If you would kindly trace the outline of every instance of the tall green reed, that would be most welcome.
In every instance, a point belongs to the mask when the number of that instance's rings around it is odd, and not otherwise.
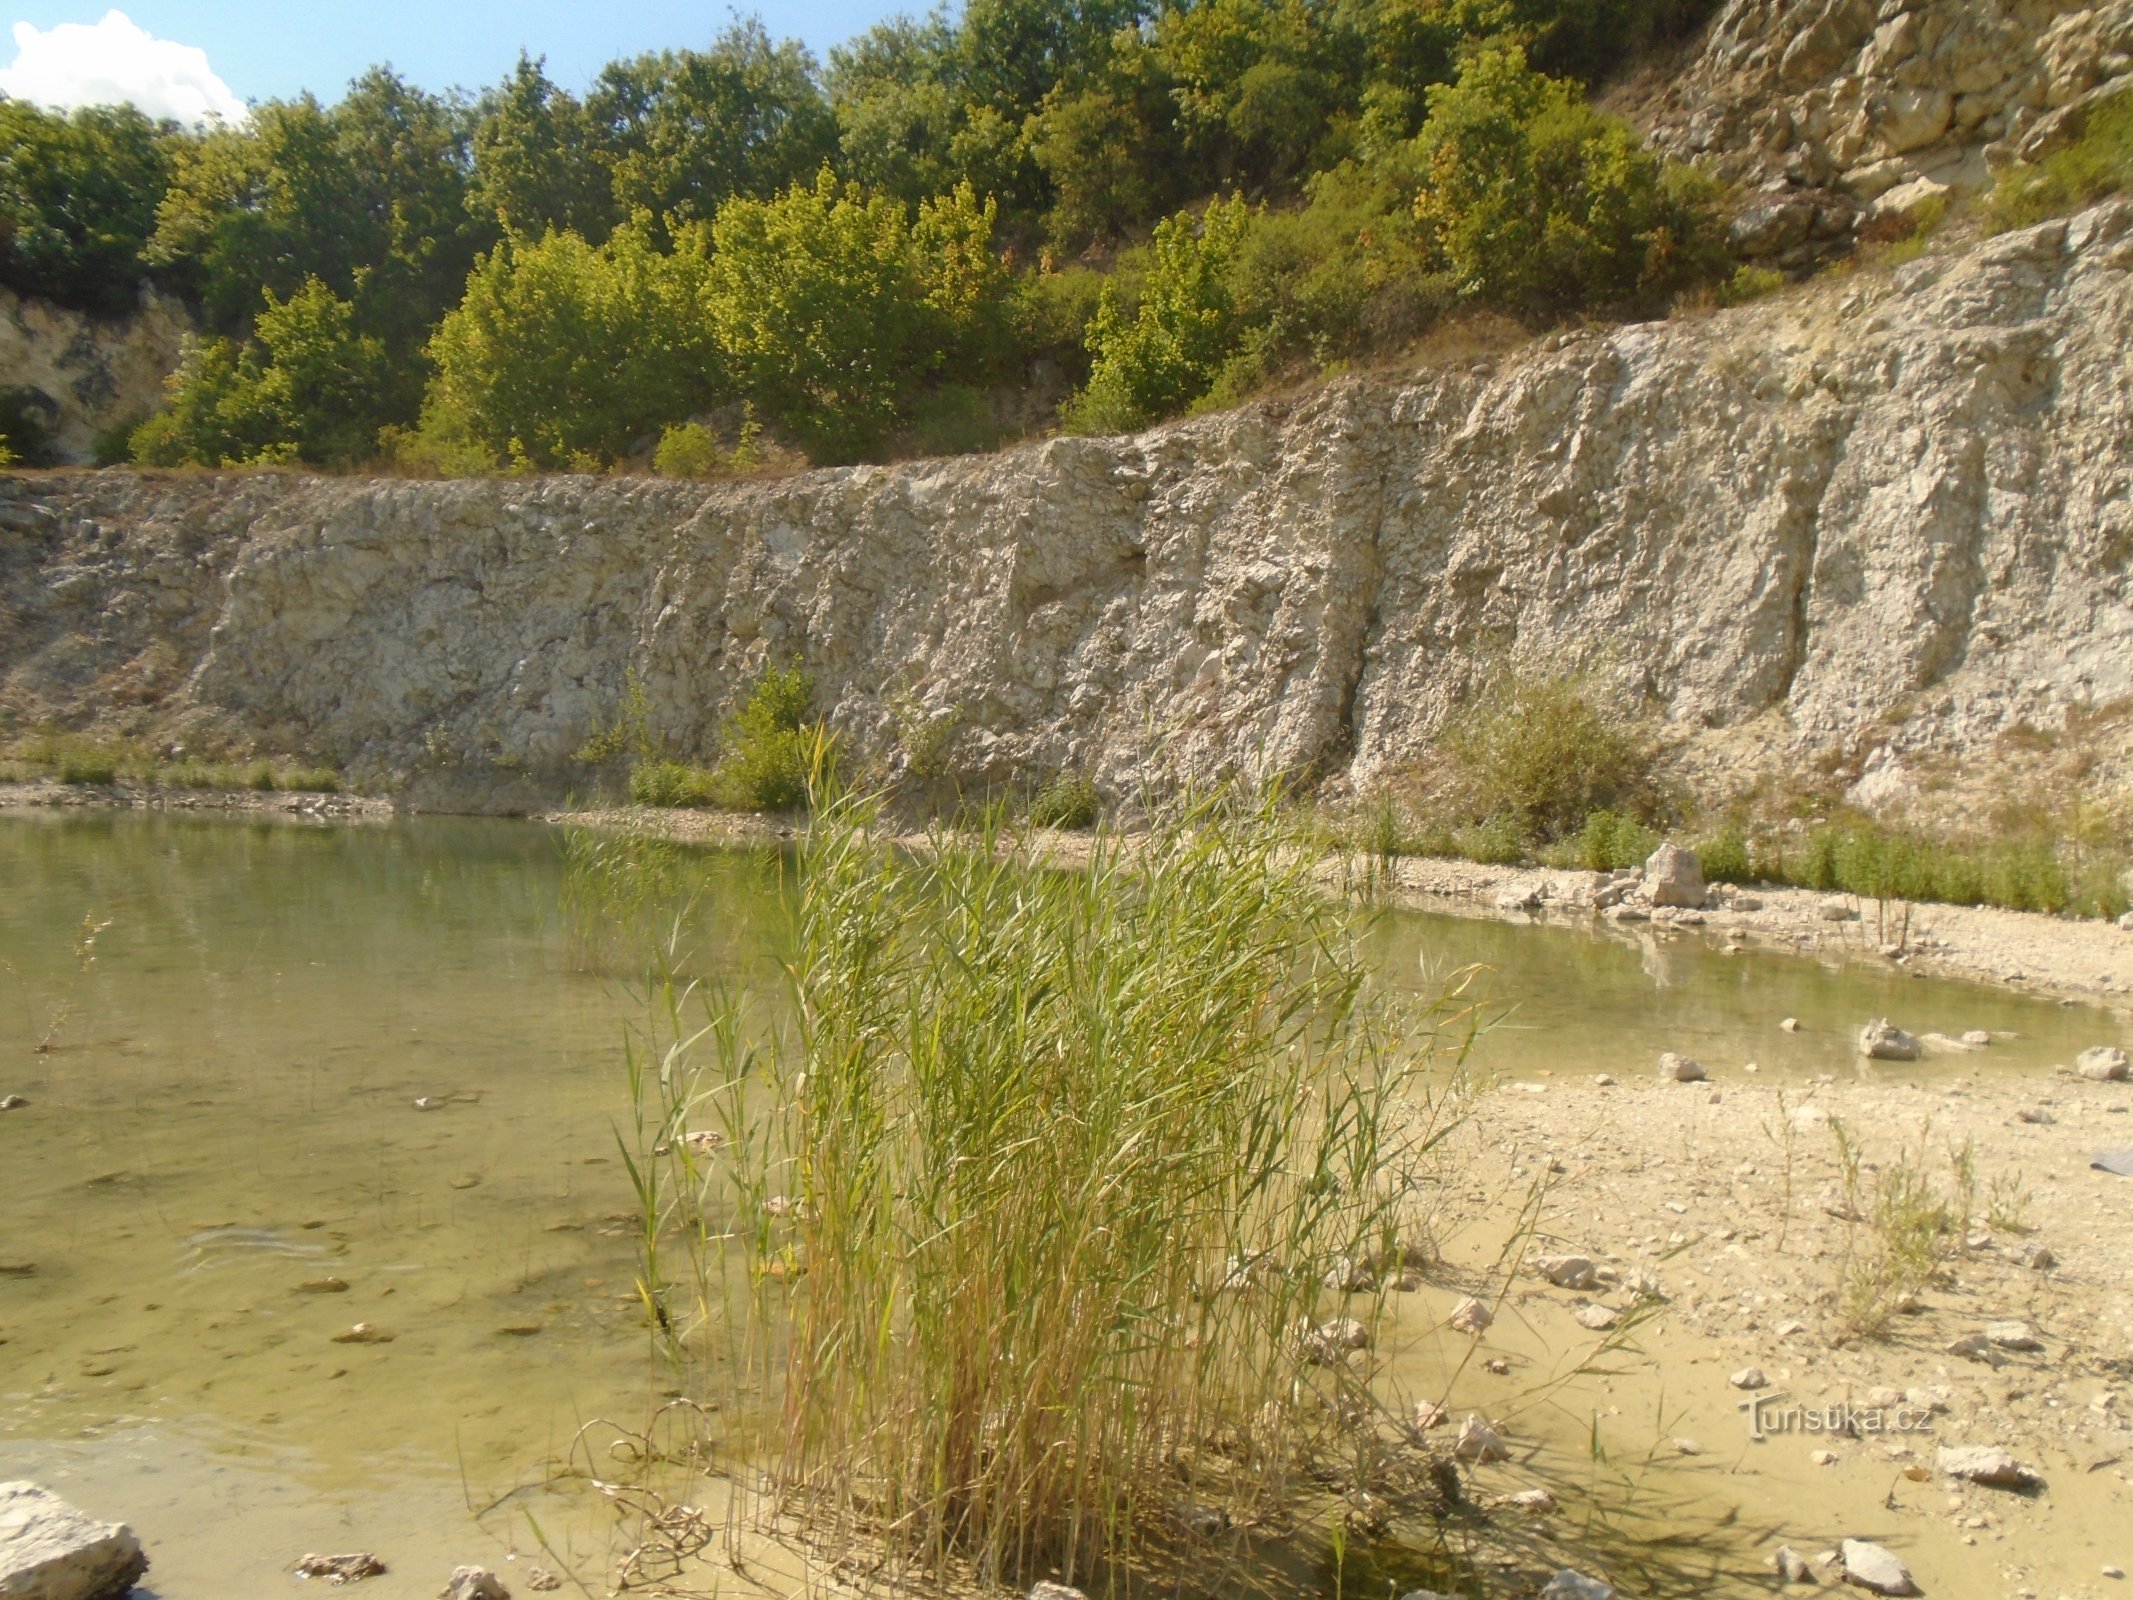
[[[1394,1017],[1367,987],[1348,909],[1313,889],[1313,861],[1273,816],[1203,804],[1129,842],[1099,834],[1084,867],[1048,872],[997,822],[908,854],[889,848],[867,801],[823,806],[800,852],[783,1027],[755,1026],[736,997],[662,987],[662,1045],[635,1064],[639,1150],[664,1152],[670,1186],[646,1178],[648,1287],[672,1348],[712,1385],[762,1391],[762,1462],[776,1507],[822,1535],[865,1542],[893,1563],[999,1579],[1130,1570],[1196,1528],[1282,1523],[1372,1427],[1367,1361],[1312,1333],[1334,1316],[1377,1320],[1376,1275],[1397,1275],[1426,1202],[1425,1169],[1448,1124],[1437,1057],[1461,1057],[1472,1019],[1454,995],[1419,1016]],[[687,1276],[657,1252],[676,1233],[691,1244]]]

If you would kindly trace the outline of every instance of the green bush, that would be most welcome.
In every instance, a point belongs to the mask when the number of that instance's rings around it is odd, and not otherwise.
[[[1037,827],[1064,830],[1080,830],[1093,827],[1100,815],[1100,800],[1093,781],[1084,773],[1062,771],[1033,794],[1027,809],[1028,820]]]
[[[1576,863],[1592,870],[1618,870],[1640,865],[1659,846],[1659,835],[1634,818],[1604,806],[1588,814],[1576,837]]]
[[[2133,185],[2133,90],[2109,97],[2089,109],[2079,138],[2034,166],[2013,168],[2002,175],[1992,200],[1991,219],[1997,227],[2015,228],[2078,209]]]
[[[2122,877],[2128,860],[2124,847],[2111,837],[2035,824],[1982,838],[1936,836],[1860,818],[1817,825],[1791,850],[1775,842],[1755,852],[1755,877],[1864,898],[1994,906],[2041,913],[2115,917],[2128,908]]]
[[[1575,306],[1648,304],[1707,277],[1724,267],[1712,181],[1646,151],[1633,128],[1589,105],[1578,85],[1531,70],[1517,46],[1487,48],[1468,58],[1455,84],[1429,90],[1429,114],[1415,142],[1424,185],[1413,206],[1431,257],[1458,280],[1465,294],[1516,310],[1550,313]]]
[[[1129,312],[1115,285],[1106,284],[1086,338],[1092,360],[1089,384],[1070,404],[1064,416],[1069,427],[1082,432],[1119,432],[1180,411],[1207,392],[1236,348],[1238,332],[1228,272],[1253,214],[1242,195],[1211,203],[1201,219],[1182,212],[1157,225],[1152,243],[1152,260],[1136,306]]]
[[[713,774],[677,761],[653,759],[636,762],[631,768],[628,783],[630,800],[635,804],[660,808],[701,807],[714,804],[718,797],[718,785]]]
[[[810,725],[807,719],[813,692],[812,681],[801,667],[767,667],[726,731],[724,752],[712,778],[717,803],[738,811],[794,811],[807,804],[811,779],[826,742],[819,724]]]
[[[724,464],[724,454],[708,429],[699,423],[691,422],[667,426],[663,431],[653,457],[653,470],[663,476],[685,478],[703,478],[713,476]]]
[[[0,389],[0,439],[9,449],[9,463],[35,467],[56,465],[58,461],[50,431],[48,403],[34,390],[26,386],[12,386]]]
[[[1700,841],[1694,846],[1706,881],[1742,884],[1757,880],[1746,831],[1737,825],[1729,825]]]
[[[1439,749],[1450,761],[1470,814],[1511,830],[1527,843],[1550,843],[1578,833],[1596,811],[1646,816],[1655,812],[1654,750],[1650,739],[1634,721],[1597,704],[1587,680],[1573,675],[1529,676],[1513,673],[1502,676],[1448,723],[1439,739]]]

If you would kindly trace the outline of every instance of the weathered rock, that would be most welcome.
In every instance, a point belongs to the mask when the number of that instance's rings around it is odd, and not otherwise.
[[[1545,1515],[1553,1513],[1557,1508],[1556,1498],[1546,1488],[1534,1487],[1496,1497],[1485,1503],[1490,1510],[1507,1510],[1526,1515]]]
[[[1370,1330],[1359,1320],[1350,1316],[1328,1320],[1310,1331],[1307,1338],[1308,1349],[1314,1360],[1326,1365],[1335,1365],[1352,1353],[1368,1350],[1371,1343]]]
[[[1942,1475],[1989,1486],[2016,1490],[2034,1488],[2039,1482],[2038,1474],[2020,1464],[2011,1451],[1995,1446],[1941,1446],[1935,1453],[1935,1469]]]
[[[1857,1046],[1859,1054],[1867,1058],[1900,1061],[1914,1061],[1920,1058],[1921,1050],[1918,1040],[1885,1018],[1877,1018],[1865,1024],[1858,1033]]]
[[[0,1095],[0,1112],[6,1112],[26,1108],[30,1103],[28,1099],[18,1094],[12,1094]]]
[[[1575,1254],[1550,1254],[1533,1258],[1531,1265],[1534,1272],[1555,1286],[1570,1289],[1588,1289],[1596,1282],[1595,1265],[1590,1258]]]
[[[339,1585],[385,1574],[387,1567],[368,1551],[333,1555],[307,1554],[298,1561],[293,1569],[296,1576],[307,1579],[322,1578]]]
[[[509,1591],[491,1570],[477,1566],[462,1566],[454,1569],[444,1589],[440,1593],[439,1600],[510,1600]]]
[[[1702,1064],[1689,1057],[1673,1052],[1664,1052],[1658,1057],[1657,1075],[1664,1081],[1679,1082],[1698,1082],[1707,1080],[1708,1074]]]
[[[1027,1600],[1088,1600],[1083,1591],[1067,1585],[1046,1581],[1041,1581],[1033,1585]]]
[[[1474,1297],[1464,1297],[1456,1304],[1448,1319],[1449,1326],[1458,1331],[1477,1336],[1488,1328],[1494,1320],[1493,1314],[1485,1303]]]
[[[1878,1594],[1893,1596],[1910,1596],[1919,1592],[1906,1565],[1895,1554],[1879,1544],[1859,1539],[1846,1539],[1840,1544],[1845,1581]]]
[[[2033,1352],[2043,1349],[2043,1344],[2028,1323],[2017,1320],[2005,1320],[1987,1324],[1983,1331],[1986,1338],[1996,1347],[2024,1352]]]
[[[1857,920],[1858,916],[1856,909],[1843,900],[1827,899],[1819,904],[1817,914],[1822,920],[1834,922],[1845,922]]]
[[[1985,1334],[1974,1332],[1957,1337],[1945,1346],[1946,1353],[1970,1360],[1996,1366],[2000,1364],[2000,1358],[1994,1348],[1992,1342]]]
[[[1817,1581],[1808,1562],[1788,1545],[1781,1545],[1771,1559],[1771,1565],[1785,1584],[1812,1584]]]
[[[1646,861],[1642,885],[1654,907],[1701,908],[1708,893],[1698,856],[1693,851],[1668,843],[1659,846]]]
[[[1477,1464],[1507,1460],[1512,1452],[1501,1436],[1477,1414],[1469,1414],[1462,1422],[1452,1451],[1459,1460]]]
[[[560,1576],[543,1567],[536,1565],[529,1568],[526,1575],[527,1588],[537,1592],[551,1592],[562,1589],[563,1581]]]
[[[1495,898],[1495,905],[1499,910],[1529,913],[1541,910],[1544,904],[1543,895],[1537,886],[1529,884],[1517,884],[1500,891]]]
[[[2080,1077],[2092,1081],[2127,1081],[2129,1074],[2128,1054],[2122,1049],[2114,1046],[2099,1046],[2084,1050],[2076,1059],[2075,1070]]]
[[[1614,1600],[1615,1590],[1609,1583],[1566,1568],[1558,1570],[1541,1590],[1541,1600]]]
[[[1749,1391],[1759,1390],[1768,1386],[1768,1380],[1762,1369],[1754,1365],[1738,1370],[1729,1376],[1728,1381],[1730,1385],[1738,1389]]]
[[[1596,1302],[1591,1302],[1578,1307],[1573,1314],[1574,1320],[1589,1330],[1597,1332],[1611,1331],[1620,1321],[1620,1314],[1611,1308]]]
[[[147,1569],[148,1561],[131,1529],[124,1525],[97,1522],[49,1491],[25,1481],[0,1483],[0,1595],[9,1600],[110,1600],[129,1591]]]
[[[368,1322],[357,1322],[349,1328],[332,1336],[333,1342],[348,1344],[379,1344],[392,1342],[395,1335]]]
[[[1970,1046],[1980,1048],[1989,1046],[1992,1042],[1992,1035],[1987,1030],[1968,1030],[1959,1036],[1963,1043]]]

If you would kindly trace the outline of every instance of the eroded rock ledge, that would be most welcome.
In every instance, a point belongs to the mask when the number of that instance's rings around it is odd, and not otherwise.
[[[765,661],[803,657],[851,750],[893,765],[920,748],[967,781],[1020,781],[1078,765],[1114,791],[1183,774],[1310,772],[1361,781],[1417,755],[1489,658],[1593,665],[1627,697],[1651,698],[1684,735],[1689,763],[1714,785],[1837,750],[1856,764],[1957,747],[2133,696],[2133,541],[2132,204],[2115,204],[1891,270],[1822,281],[1734,312],[1558,338],[1495,365],[1360,379],[1119,440],[1060,439],[1001,454],[711,486],[630,478],[429,482],[117,473],[0,478],[0,711],[17,731],[46,721],[179,742],[204,736],[338,761],[358,780],[433,806],[517,809],[584,782],[569,757],[641,679],[655,730],[682,752],[700,753]]]

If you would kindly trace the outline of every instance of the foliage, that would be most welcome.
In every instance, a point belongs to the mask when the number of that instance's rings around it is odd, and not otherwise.
[[[793,811],[807,805],[811,785],[828,754],[828,738],[820,725],[807,721],[813,694],[812,680],[797,663],[787,667],[767,666],[724,733],[722,755],[713,778],[716,801],[730,809],[753,811]]]
[[[137,427],[131,439],[134,457],[145,464],[227,466],[298,461],[325,466],[346,466],[370,460],[376,454],[389,358],[380,340],[357,331],[355,308],[313,278],[284,302],[269,295],[251,339],[242,344],[223,337],[192,341],[179,370],[168,379],[168,407]]]
[[[1094,784],[1087,774],[1077,771],[1065,771],[1054,776],[1031,796],[1026,813],[1028,821],[1035,827],[1064,830],[1086,829],[1095,825],[1101,814],[1100,799]]]
[[[2129,903],[2123,877],[2129,859],[2113,828],[2075,818],[2004,827],[1976,836],[1934,834],[1857,817],[1822,823],[1797,840],[1778,835],[1756,841],[1753,874],[1759,879],[1876,899],[1994,905],[2017,910],[2104,917],[2121,915]]]
[[[1180,410],[1206,392],[1236,346],[1235,306],[1227,275],[1251,217],[1251,208],[1240,195],[1211,203],[1200,220],[1182,212],[1158,225],[1151,244],[1152,259],[1136,305],[1129,313],[1114,285],[1106,284],[1086,338],[1092,360],[1089,383],[1068,411],[1068,423],[1083,432],[1121,431]]]
[[[0,387],[0,442],[8,447],[7,464],[46,466],[57,464],[51,433],[50,404],[40,392],[26,386]]]
[[[1949,1186],[1943,1187],[1928,1170],[1926,1144],[1931,1130],[1922,1131],[1918,1153],[1902,1152],[1874,1169],[1871,1183],[1864,1177],[1863,1151],[1845,1124],[1833,1120],[1848,1225],[1845,1252],[1839,1271],[1837,1314],[1846,1337],[1880,1338],[1901,1308],[1940,1276],[1949,1260],[1962,1250],[1972,1211],[1974,1180],[1971,1153],[1965,1148],[1952,1156]]]
[[[2001,228],[2019,227],[2082,207],[2133,186],[2133,91],[2121,91],[2088,108],[2079,136],[2033,166],[2014,166],[2002,174],[1992,198],[1991,219]]]
[[[735,21],[704,51],[666,51],[611,64],[603,70],[585,108],[598,133],[597,156],[610,172],[614,204],[623,215],[639,212],[678,223],[707,222],[734,196],[768,197],[809,176],[835,148],[837,125],[816,84],[814,59],[796,40],[773,41],[758,18]]]
[[[725,455],[708,429],[700,423],[693,422],[667,426],[662,432],[653,459],[653,469],[663,477],[702,478],[715,475],[725,465]]]
[[[169,179],[174,153],[186,140],[175,124],[154,122],[130,106],[83,107],[68,113],[46,112],[24,101],[0,99],[0,282],[22,294],[39,295],[94,314],[117,315],[132,309],[146,268],[142,253],[155,228],[157,208]]]
[[[546,78],[543,61],[521,56],[511,76],[483,97],[476,110],[470,143],[473,166],[466,199],[477,216],[490,216],[507,235],[536,239],[551,231],[567,231],[598,244],[617,220],[609,174],[597,157],[599,131],[585,105]]]
[[[717,214],[705,298],[712,325],[738,379],[771,417],[827,456],[861,455],[899,425],[924,380],[944,370],[980,374],[990,365],[1005,321],[1007,277],[991,245],[997,208],[966,184],[909,212],[898,201],[839,182],[825,165],[812,184],[796,184],[772,201],[734,199]]]
[[[1465,808],[1478,820],[1501,819],[1525,841],[1547,843],[1579,833],[1593,813],[1604,810],[1648,818],[1657,806],[1651,738],[1635,721],[1600,704],[1589,681],[1575,676],[1504,673],[1444,727],[1438,746],[1453,768]]]
[[[1577,864],[1593,870],[1620,870],[1641,865],[1658,846],[1660,839],[1657,833],[1634,817],[1612,809],[1603,807],[1589,812],[1575,838]]]
[[[1157,1548],[1180,1501],[1261,1522],[1283,1514],[1368,1433],[1378,1410],[1368,1383],[1303,1334],[1328,1317],[1375,1318],[1383,1301],[1327,1285],[1330,1268],[1400,1271],[1421,1181],[1449,1119],[1419,1069],[1456,1051],[1469,1029],[1451,1002],[1402,1031],[1369,994],[1342,910],[1316,891],[1310,861],[1266,815],[1223,821],[1211,807],[1163,825],[1129,850],[1102,836],[1082,870],[1043,872],[1011,838],[941,836],[923,856],[893,849],[866,804],[838,803],[808,831],[788,963],[793,1030],[762,1040],[737,999],[710,998],[700,1022],[668,985],[656,1034],[631,1060],[640,1106],[658,1098],[637,1147],[664,1165],[638,1185],[645,1212],[644,1297],[679,1360],[698,1350],[716,1395],[761,1392],[779,1505],[884,1539],[892,1560],[1024,1584],[1041,1572],[1074,1581]],[[675,1243],[694,1254],[693,1283],[671,1267]],[[690,1218],[729,1218],[715,1236]]]
[[[1644,151],[1633,130],[1586,103],[1575,84],[1534,71],[1516,46],[1482,50],[1467,60],[1454,84],[1431,89],[1416,152],[1425,182],[1413,206],[1432,258],[1458,280],[1465,294],[1517,310],[1554,311],[1581,304],[1628,305],[1651,302],[1708,275],[1721,258],[1709,181]]]
[[[523,462],[542,469],[617,460],[670,419],[701,409],[723,390],[720,362],[701,308],[709,272],[702,230],[684,229],[665,252],[658,248],[648,223],[639,217],[596,247],[569,231],[534,239],[507,238],[476,264],[461,304],[445,316],[428,349],[437,371],[424,408],[424,436],[466,440],[493,462]]]
[[[716,802],[718,789],[712,773],[677,761],[655,759],[637,762],[630,770],[628,782],[629,799],[637,805],[665,808],[710,806]]]

